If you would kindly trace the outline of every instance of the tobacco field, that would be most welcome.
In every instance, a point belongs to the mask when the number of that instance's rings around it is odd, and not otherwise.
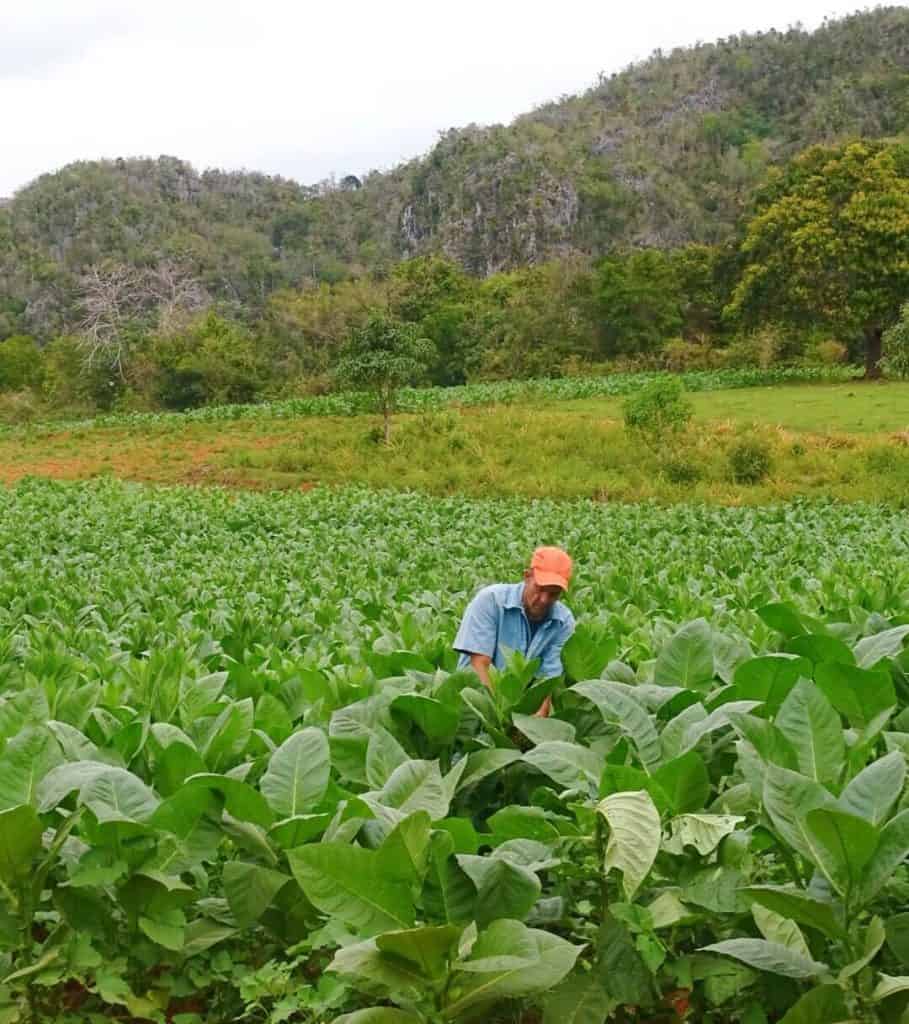
[[[26,480],[0,494],[0,1022],[98,1023],[107,1021],[434,1024],[445,1022],[803,1024],[909,1021],[909,799],[909,517],[886,507],[808,503],[752,509],[443,499],[351,489],[267,494]],[[574,556],[577,573],[567,600],[580,624],[564,655],[564,679],[533,682],[535,665],[514,657],[490,695],[472,674],[458,673],[450,644],[466,602],[482,584],[518,578],[534,545],[561,544]],[[549,720],[532,715],[549,691],[556,709]]]

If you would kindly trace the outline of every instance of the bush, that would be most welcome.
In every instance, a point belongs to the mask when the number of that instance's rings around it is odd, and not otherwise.
[[[702,342],[694,342],[681,338],[673,338],[666,343],[662,351],[664,367],[672,372],[687,372],[695,370],[703,370],[716,368],[721,360],[716,349]]]
[[[813,360],[823,365],[835,365],[844,363],[848,361],[848,347],[841,342],[834,339],[823,339],[813,346],[812,352]]]
[[[689,424],[694,409],[685,395],[683,384],[678,378],[664,377],[652,381],[640,390],[626,398],[624,405],[624,423],[627,430],[638,437],[652,449],[660,449],[679,438]]]
[[[727,457],[732,479],[738,484],[755,484],[764,480],[769,474],[772,467],[772,456],[769,444],[760,437],[748,437],[735,442],[728,451]]]
[[[17,335],[0,342],[0,391],[21,391],[27,388],[40,386],[44,371],[42,352],[33,338],[25,335]]]
[[[909,378],[909,301],[902,306],[899,320],[883,334],[883,351],[882,366],[886,374],[902,378]]]
[[[662,463],[662,469],[667,479],[674,484],[693,484],[700,480],[703,474],[698,463],[689,457],[679,455],[666,458]]]

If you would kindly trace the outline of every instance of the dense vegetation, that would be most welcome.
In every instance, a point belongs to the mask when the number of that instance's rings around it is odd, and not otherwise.
[[[176,408],[312,393],[333,386],[332,368],[342,349],[376,311],[417,328],[436,348],[426,379],[443,386],[477,379],[549,376],[619,361],[678,368],[864,357],[876,369],[882,338],[905,296],[906,148],[891,142],[905,131],[909,109],[909,11],[884,7],[806,31],[741,36],[653,57],[575,96],[544,106],[505,127],[453,129],[426,156],[388,172],[307,187],[262,175],[196,170],[171,157],[77,164],[36,180],[0,208],[0,405],[7,420],[55,409]],[[812,165],[841,167],[854,196],[870,192],[874,210],[837,195],[811,195]],[[801,228],[818,240],[835,231],[841,252],[816,249],[816,264],[799,279],[789,273],[799,249],[784,234]],[[771,212],[792,191],[805,199],[802,219]],[[841,259],[858,251],[873,255],[858,279]],[[794,289],[786,301],[767,305],[762,293],[788,281]],[[841,142],[866,139],[845,158]]]
[[[750,511],[426,499],[356,491],[268,496],[30,482],[0,493],[0,1003],[2,1020],[75,1024],[121,1017],[195,1024],[227,1020],[377,1024],[516,1019],[516,1003],[540,1005],[548,1022],[622,1020],[792,1022],[899,1021],[908,996],[905,898],[909,828],[906,806],[909,550],[905,515],[867,506],[804,505]],[[450,642],[465,601],[482,582],[515,576],[535,543],[562,542],[578,559],[570,602],[580,621],[548,721],[528,715],[551,684],[525,692],[529,669],[517,661],[499,679],[496,699],[454,669]]]

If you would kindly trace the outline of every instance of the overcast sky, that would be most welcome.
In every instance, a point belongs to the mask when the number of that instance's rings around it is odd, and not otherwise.
[[[428,150],[441,130],[470,123],[506,122],[537,104],[591,86],[599,71],[613,72],[659,48],[687,45],[744,30],[781,29],[800,20],[808,29],[855,9],[836,0],[768,0],[747,4],[726,0],[640,0],[622,3],[605,0],[315,0],[47,0],[0,0],[0,114],[4,144],[0,159],[0,196],[8,195],[38,175],[79,159],[168,153],[187,159],[198,167],[250,168],[312,182],[327,176],[387,167]]]

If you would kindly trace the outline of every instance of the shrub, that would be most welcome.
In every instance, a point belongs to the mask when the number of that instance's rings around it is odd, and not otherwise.
[[[814,346],[812,353],[815,361],[825,365],[835,365],[844,363],[848,361],[848,347],[838,340],[828,338],[820,341]]]
[[[714,369],[720,361],[717,350],[702,341],[689,341],[683,338],[673,338],[666,343],[662,351],[662,355],[665,368],[673,372],[686,372],[694,370]]]
[[[626,430],[638,437],[652,449],[659,449],[678,439],[688,426],[694,409],[686,396],[682,382],[674,377],[662,377],[652,381],[640,390],[626,398],[623,410]]]
[[[674,484],[694,484],[703,476],[701,468],[695,460],[687,456],[677,455],[668,457],[662,461],[662,469],[667,479]]]
[[[0,342],[0,391],[21,391],[26,388],[39,386],[44,373],[42,352],[33,338],[25,335],[17,335]]]
[[[904,378],[909,378],[909,301],[902,306],[899,320],[886,331],[883,336],[883,352],[882,367],[888,375]]]
[[[739,484],[757,484],[768,476],[772,466],[772,456],[769,444],[760,437],[749,437],[738,440],[730,447],[727,456],[732,479]]]

